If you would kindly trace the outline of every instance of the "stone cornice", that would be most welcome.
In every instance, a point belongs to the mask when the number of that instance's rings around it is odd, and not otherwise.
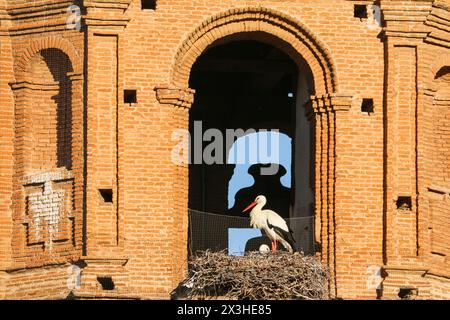
[[[26,185],[43,184],[48,181],[67,181],[72,180],[74,179],[72,171],[70,171],[64,168],[60,168],[55,170],[43,173],[31,174],[26,175],[23,179],[23,184]]]
[[[10,17],[7,11],[6,7],[4,7],[0,6],[0,23],[3,20],[9,20],[10,18]]]
[[[449,37],[447,35],[444,37],[438,33],[433,32],[425,38],[424,41],[428,43],[444,47],[450,48],[450,42],[447,38]]]
[[[430,186],[429,188],[428,186],[428,191],[431,192],[440,194],[445,195],[449,195],[450,197],[450,188],[448,188],[440,186]]]
[[[80,73],[71,72],[67,74],[69,80],[73,82],[76,81],[82,81],[84,79],[84,75]]]
[[[59,90],[61,85],[61,82],[52,82],[40,83],[26,80],[24,81],[17,82],[11,83],[9,84],[12,90],[16,91],[17,90],[27,89],[31,90],[46,91],[50,91]],[[84,79],[83,74],[75,73],[69,73],[68,75],[68,79],[66,80],[73,82],[77,81],[81,81]]]
[[[439,8],[433,8],[433,9],[425,22],[426,25],[445,31],[450,31],[450,12]]]
[[[450,47],[450,8],[447,4],[437,1],[433,5],[433,7],[424,24],[430,29],[430,34],[426,37],[425,42],[432,44],[446,47]]]
[[[43,91],[55,91],[59,90],[60,86],[59,82],[47,83],[34,83],[26,81],[22,81],[24,82],[11,83],[10,85],[13,90],[18,90],[25,89]]]
[[[171,87],[156,87],[155,89],[156,93],[156,97],[160,104],[168,104],[179,107],[187,108],[191,107],[194,100],[195,90],[189,88],[183,89]]]
[[[85,0],[83,5],[87,8],[101,9],[116,10],[120,10],[123,12],[128,8],[132,1],[133,0]]]
[[[330,112],[348,111],[351,109],[353,99],[353,95],[343,94],[327,94],[329,95],[317,96],[311,96],[311,99],[309,103],[310,109],[309,111],[315,114],[332,113]]]
[[[27,3],[7,7],[7,9],[0,9],[0,18],[4,21],[4,25],[0,27],[0,36],[2,31],[5,27],[11,36],[35,33],[40,33],[48,31],[60,31],[67,30],[67,22],[69,17],[68,8],[74,4],[74,1],[62,0],[60,1],[51,1],[45,2],[39,5],[31,6]],[[102,29],[114,30],[118,28],[120,30],[126,27],[131,18],[125,14],[132,0],[84,0],[83,7],[79,11],[83,13],[82,20],[85,25],[98,27]],[[5,23],[6,21],[10,21],[9,26]]]
[[[385,24],[386,25],[383,29],[383,37],[412,39],[422,40],[428,36],[429,32],[428,28],[424,24],[432,9],[433,0],[422,0],[410,1],[392,0],[390,1],[381,1],[381,7]]]
[[[67,12],[67,8],[75,4],[70,0],[63,0],[58,2],[54,1],[49,1],[45,3],[38,5],[30,5],[27,1],[19,5],[9,5],[6,10],[11,20],[12,19],[22,19],[42,18],[42,16],[51,16],[63,12]]]
[[[385,28],[383,31],[383,39],[384,37],[397,38],[402,38],[412,40],[422,40],[426,38],[429,34],[429,32],[424,31],[420,31],[400,30],[392,30]]]
[[[22,4],[11,5],[0,11],[0,18],[2,21],[0,28],[0,35],[7,35],[14,36],[26,34],[41,33],[49,31],[61,31],[67,29],[68,12],[68,8],[74,4],[73,1],[64,0],[62,1],[49,1],[33,6],[25,2]]]
[[[128,263],[129,259],[130,258],[124,257],[117,257],[111,258],[87,256],[82,256],[81,258],[83,262],[84,262],[89,266],[103,266],[107,265],[114,266],[122,267],[124,266]]]
[[[450,47],[450,6],[442,1],[420,0],[407,2],[399,0],[393,0],[391,1],[382,1],[381,6],[386,26],[383,31],[383,37],[407,39],[409,41],[416,39],[428,43],[445,47]]]
[[[424,265],[417,262],[415,260],[413,265],[410,263],[403,265],[387,265],[383,266],[383,269],[388,272],[409,273],[417,274],[419,275],[423,275],[427,273],[428,269],[423,266]]]
[[[389,1],[381,1],[381,8],[383,12],[384,19],[387,23],[392,22],[405,22],[407,21],[415,23],[418,22],[424,22],[431,11],[434,0],[418,0],[412,1],[394,0]]]
[[[120,0],[116,1],[108,0],[84,0],[84,6],[86,10],[86,14],[84,17],[85,24],[90,27],[94,26],[98,28],[106,29],[117,28],[122,29],[126,27],[128,23],[131,19],[126,13],[126,9],[127,10],[132,0]]]
[[[426,96],[435,97],[436,93],[437,93],[437,89],[433,86],[429,88],[424,88],[424,91],[423,91]]]
[[[434,104],[440,106],[449,106],[450,104],[450,97],[446,95],[444,96],[437,95],[434,100]]]

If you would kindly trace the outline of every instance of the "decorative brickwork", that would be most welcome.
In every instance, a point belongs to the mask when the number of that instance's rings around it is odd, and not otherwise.
[[[270,9],[258,7],[247,7],[228,10],[207,20],[188,37],[177,54],[173,76],[173,84],[182,86],[187,84],[189,78],[190,68],[202,52],[215,41],[228,36],[245,33],[266,33],[275,37],[261,37],[266,41],[287,51],[299,65],[305,62],[311,69],[314,76],[316,88],[319,93],[328,93],[337,91],[337,84],[335,68],[329,52],[325,47],[304,24],[283,13]]]
[[[26,232],[27,246],[38,245],[42,245],[47,250],[51,250],[53,244],[75,240],[72,231],[74,230],[72,210],[74,205],[72,204],[73,198],[72,192],[73,186],[73,181],[67,173],[65,178],[60,174],[50,174],[52,173],[29,178],[25,185],[26,201],[25,218],[22,222],[26,228]]]

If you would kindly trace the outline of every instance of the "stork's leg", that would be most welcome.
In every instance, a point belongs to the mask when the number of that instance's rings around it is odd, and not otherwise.
[[[277,242],[275,239],[274,244],[274,246],[275,250],[273,251],[277,251]]]
[[[271,243],[272,245],[272,249],[271,247],[273,253],[274,252],[276,251],[276,243],[273,239]]]

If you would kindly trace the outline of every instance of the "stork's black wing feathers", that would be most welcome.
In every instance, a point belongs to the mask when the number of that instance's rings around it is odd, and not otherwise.
[[[269,228],[273,229],[278,235],[284,239],[289,243],[293,250],[295,250],[295,244],[296,242],[294,238],[293,237],[293,232],[289,227],[289,232],[286,231],[276,226],[274,226],[269,223],[268,224]]]

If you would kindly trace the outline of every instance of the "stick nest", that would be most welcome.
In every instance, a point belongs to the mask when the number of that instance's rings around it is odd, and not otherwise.
[[[248,253],[245,257],[230,256],[224,251],[217,252],[205,251],[192,258],[190,262],[189,277],[181,285],[186,291],[187,299],[193,299],[204,296],[209,297],[220,297],[224,299],[267,300],[282,300],[295,299],[318,300],[328,299],[328,287],[329,273],[319,260],[312,256],[305,256],[300,253],[291,254],[286,252],[280,252],[264,254],[257,252]]]

